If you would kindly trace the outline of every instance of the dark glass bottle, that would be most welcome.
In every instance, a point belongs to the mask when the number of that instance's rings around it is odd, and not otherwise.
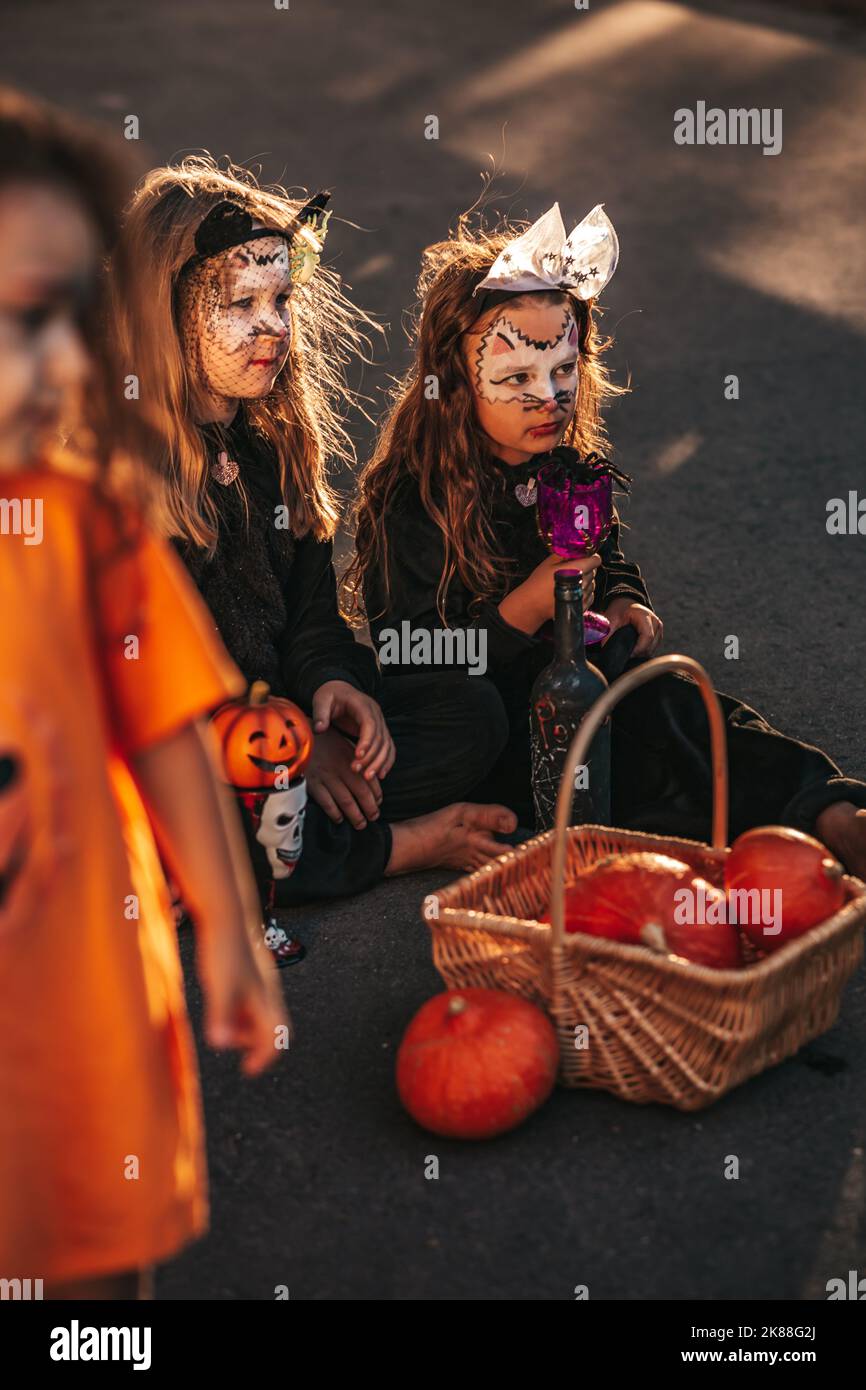
[[[580,572],[575,570],[560,570],[555,573],[554,661],[537,676],[530,699],[531,771],[537,831],[553,827],[557,796],[568,749],[581,721],[608,685],[602,673],[586,661]],[[610,720],[609,716],[593,738],[585,770],[577,769],[570,824],[610,824]]]

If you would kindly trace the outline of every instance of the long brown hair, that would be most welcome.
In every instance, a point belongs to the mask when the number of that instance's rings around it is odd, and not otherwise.
[[[135,300],[118,304],[127,370],[138,377],[145,410],[169,442],[160,462],[166,481],[162,530],[213,552],[217,543],[218,517],[207,487],[210,464],[205,439],[196,420],[202,393],[182,349],[179,320],[183,268],[194,254],[194,233],[211,208],[225,199],[241,205],[265,226],[289,229],[304,200],[292,198],[281,185],[261,186],[251,170],[227,161],[222,168],[206,154],[150,171],[137,190],[126,217],[124,246],[139,275]],[[353,445],[340,418],[347,406],[358,403],[345,381],[345,366],[354,354],[363,357],[370,343],[365,331],[377,326],[348,301],[334,272],[320,265],[309,284],[296,286],[289,301],[292,327],[290,356],[266,398],[243,402],[251,426],[266,437],[274,451],[291,531],[296,537],[312,532],[319,540],[333,536],[339,515],[338,500],[327,479],[328,458],[354,460]]]
[[[457,573],[479,602],[501,594],[510,570],[508,558],[500,554],[491,522],[489,452],[476,421],[474,399],[461,348],[462,337],[481,316],[473,292],[504,247],[529,224],[512,222],[492,230],[471,226],[465,215],[450,238],[427,247],[423,254],[411,329],[415,359],[394,392],[371,458],[360,475],[355,515],[355,555],[343,578],[344,606],[350,619],[362,621],[364,578],[378,567],[383,575],[386,597],[390,591],[386,520],[395,488],[406,474],[416,478],[423,504],[442,534],[446,560],[437,593],[437,609],[445,625],[445,600],[451,580]],[[611,342],[598,336],[596,303],[571,297],[579,334],[578,389],[574,416],[565,441],[584,452],[607,447],[600,409],[604,400],[625,390],[612,384],[600,358]],[[551,291],[552,302],[564,299],[564,292]]]

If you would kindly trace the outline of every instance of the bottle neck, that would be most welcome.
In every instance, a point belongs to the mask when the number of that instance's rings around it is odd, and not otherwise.
[[[554,638],[555,658],[557,662],[574,664],[582,666],[586,665],[582,601],[580,585],[573,589],[557,590],[555,595]]]

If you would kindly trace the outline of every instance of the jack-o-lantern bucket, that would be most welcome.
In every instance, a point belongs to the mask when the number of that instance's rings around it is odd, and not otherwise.
[[[287,699],[271,696],[266,682],[255,681],[246,697],[228,703],[216,711],[211,722],[219,744],[225,780],[238,791],[267,791],[286,787],[290,781],[303,773],[312,750],[313,732],[307,717],[299,707]]]
[[[304,948],[297,939],[289,938],[273,917],[275,881],[289,878],[300,859],[307,790],[303,774],[312,751],[314,733],[304,712],[288,699],[271,696],[266,682],[256,681],[246,697],[224,704],[210,720],[219,749],[224,777],[237,796],[266,916],[263,926],[263,945],[272,952],[276,966],[288,965],[303,958]]]

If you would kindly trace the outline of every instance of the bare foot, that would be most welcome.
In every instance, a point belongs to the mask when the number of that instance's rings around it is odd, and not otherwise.
[[[862,879],[866,879],[866,809],[858,809],[854,804],[846,802],[836,802],[827,807],[816,819],[815,834],[836,856],[844,865],[848,872]]]
[[[392,825],[392,852],[385,873],[389,876],[435,867],[451,867],[466,870],[478,868],[503,853],[506,848],[493,838],[493,832],[508,834],[517,828],[517,816],[503,805],[482,805],[460,802],[436,812]]]

